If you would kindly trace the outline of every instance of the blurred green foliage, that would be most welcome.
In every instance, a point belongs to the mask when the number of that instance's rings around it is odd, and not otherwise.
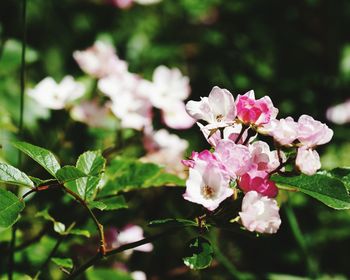
[[[108,40],[115,45],[121,58],[128,61],[131,71],[150,78],[155,67],[161,64],[178,67],[191,78],[192,100],[207,95],[213,85],[229,88],[235,95],[253,88],[258,96],[269,95],[280,110],[280,116],[291,115],[296,118],[304,112],[324,122],[326,108],[350,97],[350,39],[348,29],[350,25],[350,2],[345,0],[266,1],[252,0],[164,0],[160,4],[149,6],[135,5],[126,10],[121,10],[101,0],[28,0],[27,34],[28,40],[26,84],[29,88],[48,75],[58,80],[68,73],[76,77],[84,75],[72,58],[72,51],[89,47],[98,37]],[[131,269],[143,270],[159,279],[234,279],[236,270],[252,273],[258,279],[307,279],[308,271],[304,252],[299,248],[282,209],[283,226],[277,235],[259,238],[242,232],[220,231],[216,246],[221,248],[222,255],[212,267],[205,271],[191,272],[183,268],[184,244],[194,232],[178,233],[175,238],[163,240],[155,244],[155,251],[146,255],[141,253],[133,255],[129,263]],[[350,243],[350,211],[337,212],[299,194],[293,194],[289,199],[294,209],[318,279],[346,279],[350,277],[348,262]],[[19,118],[19,74],[22,30],[20,0],[0,0],[0,142],[3,147],[0,158],[12,163],[17,162],[17,152],[9,147],[8,142],[15,137]],[[73,164],[77,156],[88,149],[97,149],[109,144],[108,140],[114,132],[88,128],[84,125],[71,122],[66,112],[51,112],[40,108],[26,97],[25,116],[25,140],[55,151],[66,164]],[[122,227],[128,220],[143,225],[148,221],[168,217],[191,217],[200,210],[181,199],[182,190],[157,189],[126,194],[129,209],[101,217],[106,225]],[[42,193],[29,202],[25,210],[26,218],[19,225],[19,243],[33,238],[45,225],[33,215],[49,202],[52,215],[60,220],[65,212],[62,222],[67,225],[73,221],[69,211],[81,216],[81,209],[71,204],[58,191],[51,194]],[[21,273],[14,279],[26,279],[24,274],[34,274],[48,255],[58,236],[53,230],[48,230],[46,235],[37,243],[16,254],[16,262]],[[325,148],[324,167],[350,166],[349,147],[350,127],[348,123],[342,127],[333,126],[335,133],[334,142]],[[192,148],[198,149],[204,144],[197,129],[178,133],[191,141]],[[63,275],[54,263],[50,263],[44,279],[59,279]],[[100,268],[87,273],[87,279],[105,279],[110,271]],[[39,177],[43,172],[26,161],[23,169]],[[63,244],[58,253],[60,258],[75,249]],[[11,234],[7,231],[0,231],[0,242],[8,243]],[[120,137],[122,144],[138,137],[136,132]],[[141,153],[138,149],[123,146],[130,155],[136,156]],[[82,248],[87,241],[69,236],[69,244],[82,242]],[[8,264],[0,256],[0,274]],[[93,230],[93,225],[81,222],[80,227]],[[285,194],[281,193],[280,201],[288,200]]]

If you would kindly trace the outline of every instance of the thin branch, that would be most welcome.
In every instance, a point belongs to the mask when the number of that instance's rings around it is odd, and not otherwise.
[[[104,257],[109,257],[130,249],[155,241],[165,236],[173,234],[177,232],[177,230],[185,228],[186,227],[176,227],[167,230],[161,233],[145,238],[141,240],[123,245],[115,249],[109,250],[106,252],[105,256],[102,256],[102,255],[98,253],[91,258],[76,270],[72,272],[72,274],[65,280],[69,280],[74,279],[84,272],[89,268],[94,265]]]
[[[61,235],[58,239],[55,245],[52,249],[50,253],[38,271],[35,276],[34,279],[38,279],[38,278],[43,270],[44,270],[49,263],[51,259],[56,253],[63,240],[65,239],[66,235]]]
[[[241,139],[244,133],[247,129],[248,127],[243,124],[242,123],[242,127],[240,132],[238,136],[235,141],[235,144],[237,144]]]
[[[99,251],[98,254],[101,254],[103,257],[106,253],[106,248],[104,234],[103,226],[104,225],[100,224],[95,215],[92,211],[88,206],[86,202],[77,194],[64,186],[65,185],[60,185],[62,189],[77,200],[88,212],[90,216],[93,220],[97,228],[99,236],[100,243],[99,247]]]

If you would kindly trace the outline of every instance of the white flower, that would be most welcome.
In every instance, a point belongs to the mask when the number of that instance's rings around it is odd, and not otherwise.
[[[276,233],[280,226],[281,220],[279,214],[279,208],[275,199],[268,198],[267,196],[263,196],[255,191],[248,191],[244,197],[242,203],[242,210],[239,214],[243,225],[246,229],[253,232],[254,231],[261,233]]]
[[[139,79],[137,76],[130,73],[124,73],[123,75],[106,77],[99,80],[98,87],[104,94],[111,98],[111,103],[110,107],[115,116],[117,116],[121,121],[121,126],[124,128],[131,128],[139,130],[151,125],[152,107],[148,99],[142,96],[139,91]]]
[[[326,115],[328,120],[332,121],[334,123],[341,125],[350,122],[350,100],[348,100],[345,102],[329,108]]]
[[[318,169],[322,168],[321,167],[321,164],[319,155],[318,155],[317,151],[303,147],[302,147],[298,149],[296,160],[296,165],[302,173],[303,173],[310,176],[316,173]]]
[[[147,278],[146,274],[142,271],[134,271],[130,273],[131,276],[133,280],[147,280]]]
[[[236,110],[233,96],[228,90],[219,88],[220,87],[215,86],[211,91],[208,97],[204,97],[199,101],[189,101],[186,105],[186,109],[190,116],[198,120],[202,120],[206,121],[209,125],[208,126],[209,129],[228,126],[228,125],[232,124],[236,116]]]
[[[212,211],[216,209],[222,201],[229,197],[233,194],[233,190],[229,186],[230,178],[223,166],[221,166],[213,157],[212,159],[208,158],[207,160],[196,159],[194,167],[189,169],[189,177],[186,183],[186,191],[183,197],[187,200],[202,205],[209,210]]]
[[[167,107],[175,101],[182,101],[189,97],[190,91],[189,78],[181,74],[180,70],[176,68],[170,69],[165,66],[161,65],[154,70],[152,83],[151,84],[149,95],[150,100],[153,106],[160,109],[163,109]]]
[[[39,82],[34,89],[28,90],[28,95],[31,97],[39,104],[43,107],[55,110],[63,109],[68,103],[73,101],[81,97],[85,93],[85,88],[83,84],[74,81],[73,77],[69,76],[65,76],[59,84],[55,82],[54,78],[48,77]]]
[[[74,59],[75,59],[83,71],[92,76],[97,78],[101,78],[108,75],[115,74],[119,74],[127,71],[128,66],[126,62],[119,59],[115,52],[115,49],[110,44],[100,41],[96,41],[93,46],[83,51],[75,51],[73,54]]]
[[[171,102],[164,106],[162,110],[162,118],[165,124],[166,125],[170,128],[175,129],[186,129],[192,127],[195,122],[195,120],[186,112],[185,108],[185,104],[181,101],[174,101],[176,102]]]

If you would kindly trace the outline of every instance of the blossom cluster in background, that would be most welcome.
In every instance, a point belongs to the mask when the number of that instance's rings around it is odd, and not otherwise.
[[[185,140],[181,139],[176,135],[172,135],[164,129],[156,132],[153,127],[153,119],[154,109],[159,110],[164,124],[171,129],[188,129],[195,123],[194,119],[187,114],[184,101],[189,97],[191,90],[188,77],[184,76],[178,68],[171,69],[163,65],[155,68],[151,82],[136,74],[129,71],[127,62],[118,57],[113,46],[101,41],[96,41],[94,45],[85,50],[73,52],[73,56],[82,70],[96,81],[97,89],[90,96],[84,84],[75,80],[70,76],[65,77],[60,83],[57,83],[49,76],[37,84],[35,88],[28,91],[28,95],[34,99],[42,107],[54,110],[67,109],[74,120],[85,123],[92,127],[103,127],[111,113],[119,120],[121,128],[130,128],[143,132],[146,154],[142,160],[163,165],[170,172],[184,177],[183,168],[180,163],[188,144]]]
[[[242,202],[242,211],[238,213],[243,226],[250,231],[255,231],[261,233],[275,233],[279,228],[281,221],[278,213],[279,209],[275,198],[279,192],[276,185],[270,178],[272,174],[277,173],[284,175],[301,172],[307,175],[313,175],[321,167],[319,155],[314,148],[330,141],[334,132],[324,124],[304,114],[296,122],[290,117],[283,119],[277,119],[278,110],[268,96],[256,100],[253,90],[237,96],[236,101],[228,90],[214,87],[208,97],[204,97],[199,101],[189,101],[186,105],[187,112],[196,119],[203,134],[213,149],[199,152],[193,152],[189,160],[183,160],[183,164],[189,168],[189,177],[186,183],[185,199],[202,205],[210,211],[217,209],[222,201],[232,196],[238,190],[231,186],[237,184],[239,188],[245,195]],[[256,139],[258,134],[272,137],[275,149],[271,148],[268,143]]]

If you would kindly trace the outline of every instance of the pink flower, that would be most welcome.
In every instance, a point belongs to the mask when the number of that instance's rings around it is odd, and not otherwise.
[[[132,6],[134,0],[110,0],[110,3],[115,6],[121,9],[126,9]]]
[[[288,118],[277,120],[272,120],[268,126],[264,127],[268,132],[269,135],[273,137],[275,141],[277,141],[280,145],[285,146],[292,144],[295,139],[296,141],[298,134],[298,123],[294,121],[292,117],[286,117]]]
[[[216,147],[214,155],[223,163],[225,167],[232,179],[234,179],[239,176],[247,172],[251,164],[251,156],[248,147],[240,144],[235,144],[233,141],[224,139],[219,141]]]
[[[242,210],[239,214],[243,225],[246,229],[252,232],[267,233],[271,234],[276,233],[280,226],[281,220],[279,214],[279,208],[277,204],[276,200],[269,198],[258,193],[254,191],[249,191],[244,197],[242,203]]]
[[[105,106],[100,105],[95,101],[85,101],[73,107],[70,113],[71,116],[74,120],[85,123],[90,126],[93,127],[103,127],[106,122],[108,115],[109,111],[107,107]]]
[[[270,147],[269,146],[266,142],[261,141],[257,141],[249,145],[249,152],[250,150],[253,165],[255,165],[250,168],[255,168],[258,170],[263,171],[270,172],[276,169],[280,164],[277,151],[270,151]],[[285,160],[285,156],[283,152],[281,152],[282,160]]]
[[[243,123],[248,124],[261,125],[269,123],[273,119],[277,116],[278,109],[273,106],[271,99],[267,96],[257,100],[255,99],[255,95],[253,90],[252,90],[243,95],[238,95],[236,102],[237,116]]]
[[[330,107],[327,111],[326,115],[328,120],[334,123],[341,125],[350,122],[350,100],[347,100],[346,102],[339,104],[335,106]]]
[[[190,116],[197,120],[204,120],[209,124],[208,128],[213,128],[224,127],[233,124],[236,116],[236,110],[233,96],[228,90],[219,88],[220,87],[215,86],[211,91],[208,97],[204,97],[199,101],[189,101],[186,105],[186,109]]]
[[[206,162],[213,161],[217,161],[217,159],[214,154],[213,154],[208,150],[204,150],[200,153],[192,151],[192,153],[189,160],[182,160],[182,163],[186,166],[190,168],[194,168],[195,164],[197,160],[208,161]]]
[[[310,176],[316,173],[318,169],[322,168],[321,167],[320,158],[316,150],[308,149],[306,147],[302,147],[298,149],[296,160],[296,165],[302,173],[303,173]]]
[[[324,144],[330,141],[333,136],[333,131],[325,124],[313,119],[311,116],[305,115],[301,115],[298,121],[298,139],[301,143],[307,147],[313,147]]]
[[[264,171],[260,171],[255,169],[251,169],[250,171],[242,176],[241,177],[239,181],[239,187],[245,192],[255,191],[265,196],[272,197],[276,197],[278,193],[278,189],[273,181],[269,180],[269,175],[268,173]]]
[[[100,41],[96,41],[93,46],[83,51],[75,51],[73,54],[74,59],[76,60],[82,70],[86,73],[92,76],[97,78],[101,78],[113,74],[119,74],[127,71],[128,66],[126,62],[119,59],[115,52],[115,49],[110,44]]]
[[[216,161],[215,157],[211,156],[206,152],[194,155],[193,164],[189,171],[189,177],[186,183],[186,191],[183,196],[186,200],[202,205],[209,210],[212,211],[216,209],[222,201],[229,197],[233,194],[233,190],[229,187],[230,177],[223,166],[220,163]]]

